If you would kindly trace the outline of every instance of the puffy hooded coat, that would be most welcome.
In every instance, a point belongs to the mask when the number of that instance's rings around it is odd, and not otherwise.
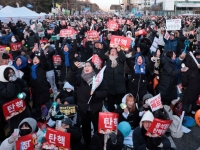
[[[41,143],[43,139],[44,135],[44,133],[37,127],[37,123],[36,120],[35,120],[32,118],[26,118],[24,119],[20,122],[20,123],[18,127],[18,128],[20,132],[20,126],[24,123],[28,123],[32,130],[32,132],[30,133],[32,133],[36,132],[38,143],[39,148],[36,149],[38,150],[42,150],[41,146],[39,146],[43,144]],[[15,144],[15,142],[14,142],[10,144],[8,141],[9,138],[8,138],[6,139],[2,142],[2,143],[0,147],[0,150],[12,150],[16,149]]]

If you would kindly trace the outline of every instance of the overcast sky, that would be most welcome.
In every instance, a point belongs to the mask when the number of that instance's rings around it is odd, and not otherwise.
[[[119,4],[119,0],[94,0],[90,0],[90,2],[98,4],[100,8],[105,10],[109,9],[111,4]],[[123,0],[120,0],[121,1]]]

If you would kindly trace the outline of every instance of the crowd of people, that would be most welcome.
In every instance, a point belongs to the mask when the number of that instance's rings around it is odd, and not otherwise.
[[[193,117],[198,108],[197,102],[200,92],[200,65],[196,64],[194,60],[188,52],[192,52],[198,63],[200,63],[200,17],[186,16],[157,16],[152,20],[151,16],[144,16],[140,18],[134,17],[120,17],[113,15],[85,15],[83,16],[72,16],[68,17],[60,16],[56,18],[43,20],[30,20],[30,24],[27,24],[21,20],[14,22],[10,18],[8,23],[0,22],[0,45],[7,47],[0,52],[0,150],[14,150],[16,140],[20,137],[36,132],[39,143],[35,149],[42,149],[42,145],[45,141],[45,133],[38,127],[37,122],[47,122],[47,126],[71,134],[70,141],[71,150],[80,150],[84,149],[97,150],[121,150],[124,146],[124,140],[123,131],[112,132],[107,135],[98,133],[98,124],[99,112],[101,112],[106,108],[108,112],[113,112],[119,114],[119,118],[118,123],[125,121],[129,123],[133,132],[132,137],[134,150],[168,150],[172,149],[169,139],[165,135],[160,137],[153,137],[145,135],[155,118],[166,120],[170,118],[163,105],[168,105],[172,110],[176,107],[181,107],[179,111],[175,111],[174,114],[180,116],[181,110],[185,111],[185,115]],[[21,94],[26,106],[22,112],[14,116],[9,119],[5,119],[3,106],[17,98]],[[131,44],[128,51],[123,51],[120,46],[110,47],[110,42],[113,35],[123,36],[131,39]],[[62,113],[58,109],[58,105],[70,105],[77,105],[77,113],[72,117],[55,117]],[[181,26],[180,30],[170,31],[166,29],[166,19],[181,19]],[[161,108],[153,112],[147,100],[159,94],[160,94],[162,103]],[[98,74],[103,66],[106,66],[103,78],[99,86],[93,91],[93,77]],[[88,40],[84,33],[93,29],[99,33],[99,39],[95,40]],[[77,32],[69,37],[59,37],[60,31],[68,28],[73,29]],[[107,21],[114,21],[119,24],[118,29],[114,31],[109,30],[107,26]],[[155,51],[149,50],[156,36],[158,39],[158,46]],[[95,55],[99,57],[102,61],[100,66],[90,58]],[[13,49],[11,44],[22,42],[20,49]],[[56,120],[62,120],[61,126],[56,125]],[[55,63],[54,56],[58,57],[62,60]],[[118,23],[119,18],[126,21],[123,23]],[[141,34],[135,34],[141,30],[146,30]],[[9,127],[9,132],[5,133],[5,127]],[[19,129],[19,134],[14,133],[15,129]],[[169,38],[165,38],[166,34],[169,34]],[[125,104],[125,108],[121,106],[121,103]],[[106,143],[105,142],[105,136],[108,136]],[[52,29],[52,34],[47,31]],[[181,90],[180,89],[178,85],[182,85]],[[56,35],[56,39],[51,38]]]

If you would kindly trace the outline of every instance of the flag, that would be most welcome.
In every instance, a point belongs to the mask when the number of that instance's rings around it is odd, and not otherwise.
[[[28,9],[29,8],[33,8],[33,5],[29,4],[27,4]]]

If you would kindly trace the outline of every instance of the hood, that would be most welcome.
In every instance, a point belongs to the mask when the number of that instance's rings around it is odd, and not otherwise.
[[[140,122],[140,127],[142,127],[142,122],[145,121],[149,121],[153,122],[154,118],[153,114],[148,110],[147,113],[146,111],[142,118]]]
[[[26,67],[27,65],[27,59],[23,56],[20,56],[16,57],[16,58],[13,65],[17,70],[18,68],[18,70]],[[19,57],[22,61],[22,64],[19,66],[16,65],[16,62]]]
[[[131,31],[127,31],[126,34],[126,38],[128,34],[131,34],[131,38],[132,36],[132,32]]]
[[[70,82],[65,82],[64,87],[63,85],[63,90],[67,88],[72,89],[74,92],[74,87],[70,84],[68,83]]]
[[[9,67],[9,68],[13,68],[14,71],[17,76],[17,74],[16,70],[13,66],[7,65],[4,65],[0,66],[0,81],[3,82],[7,82],[9,81],[5,79],[4,74],[5,69]]]
[[[63,52],[64,50],[64,46],[66,45],[68,48],[70,52],[72,49],[71,45],[67,43],[66,43],[63,47]]]
[[[126,94],[122,99],[122,103],[125,103],[126,105],[126,99],[127,95],[131,95],[134,96],[130,93]]]
[[[37,123],[35,119],[31,118],[26,118],[22,120],[19,125],[18,127],[19,129],[21,125],[26,122],[27,123],[29,124],[32,129],[32,133],[34,133],[35,132],[37,127]]]

